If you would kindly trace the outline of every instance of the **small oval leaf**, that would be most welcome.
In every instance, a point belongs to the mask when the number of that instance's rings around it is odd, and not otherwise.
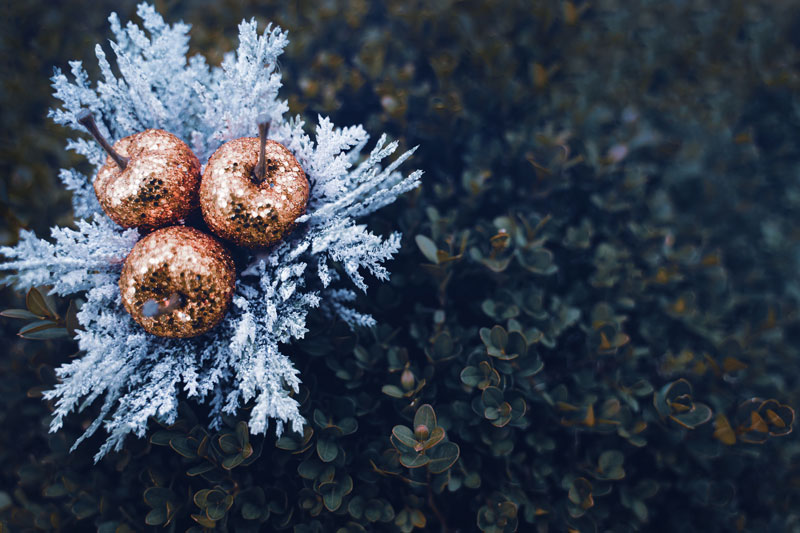
[[[416,235],[415,240],[418,247],[425,257],[431,262],[435,264],[439,263],[438,249],[435,243],[429,238],[423,235]]]
[[[31,288],[26,295],[26,305],[29,311],[36,315],[38,317],[46,317],[54,319],[58,317],[48,304],[45,298],[37,288]]]

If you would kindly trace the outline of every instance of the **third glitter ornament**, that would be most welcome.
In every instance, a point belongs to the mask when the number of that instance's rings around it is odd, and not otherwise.
[[[200,203],[203,216],[210,229],[217,235],[238,245],[253,248],[268,247],[280,241],[292,228],[296,219],[304,213],[309,195],[309,185],[303,169],[289,150],[279,143],[266,139],[268,122],[259,121],[259,137],[235,139],[221,146],[211,157],[203,174],[200,187]]]
[[[209,330],[222,320],[232,299],[235,282],[235,268],[229,252],[213,237],[193,228],[177,226],[156,230],[137,242],[126,259],[119,282],[122,299],[125,308],[135,321],[152,334],[165,337],[190,337],[199,335]]]

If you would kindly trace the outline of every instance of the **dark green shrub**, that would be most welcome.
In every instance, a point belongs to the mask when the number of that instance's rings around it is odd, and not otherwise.
[[[75,348],[68,343],[8,342],[7,357],[0,359],[0,389],[5,400],[0,430],[0,521],[8,530],[139,531],[148,525],[175,530],[406,531],[799,531],[798,447],[792,428],[800,397],[797,366],[800,339],[797,212],[800,207],[797,39],[798,8],[787,3],[638,3],[506,2],[370,3],[344,0],[321,6],[309,2],[258,9],[225,3],[172,9],[195,23],[195,47],[221,49],[240,18],[256,13],[293,31],[283,68],[291,108],[392,132],[406,145],[421,144],[415,165],[428,171],[423,191],[369,221],[378,230],[402,229],[406,238],[390,284],[375,288],[359,305],[375,314],[379,327],[355,332],[317,316],[308,338],[293,348],[304,382],[300,397],[308,424],[303,435],[250,438],[241,413],[216,431],[207,428],[202,407],[183,405],[181,418],[92,467],[93,441],[67,452],[88,415],[77,415],[60,434],[45,435],[46,406],[36,397],[57,378],[51,370]],[[31,182],[10,179],[2,204],[11,219],[45,225],[55,217],[42,206],[62,205],[56,189],[30,203]],[[32,300],[27,307],[60,335],[70,327],[67,301],[50,317]],[[19,155],[9,175],[46,176]],[[53,142],[50,159],[63,158],[61,145]],[[8,333],[21,324],[3,321]]]

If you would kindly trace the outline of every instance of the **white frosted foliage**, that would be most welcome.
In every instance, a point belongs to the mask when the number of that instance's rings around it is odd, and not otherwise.
[[[219,424],[222,413],[234,413],[245,404],[251,405],[250,431],[263,434],[272,420],[279,435],[285,428],[300,432],[304,422],[292,393],[297,391],[302,377],[280,347],[305,335],[308,310],[318,307],[354,326],[372,326],[375,320],[353,308],[357,290],[366,290],[365,273],[385,281],[390,274],[383,264],[399,250],[400,235],[376,236],[356,220],[390,203],[419,184],[421,171],[404,176],[397,169],[413,152],[406,152],[385,166],[381,163],[396,151],[398,144],[381,137],[369,153],[362,154],[370,139],[363,127],[336,128],[326,117],[320,117],[312,137],[299,117],[286,118],[287,104],[277,96],[282,83],[276,61],[288,42],[287,33],[271,25],[259,34],[255,19],[239,24],[239,47],[212,69],[200,55],[187,59],[190,26],[180,23],[169,26],[150,4],[138,5],[142,26],[129,22],[123,27],[115,13],[109,17],[117,72],[113,70],[102,46],[95,47],[102,79],[92,83],[80,62],[70,62],[69,76],[57,69],[51,83],[62,106],[49,112],[54,121],[83,132],[75,117],[83,108],[92,110],[103,133],[115,140],[147,128],[162,128],[189,143],[203,164],[222,143],[233,138],[258,135],[255,117],[267,115],[272,121],[269,137],[287,146],[306,171],[312,189],[308,209],[290,236],[272,249],[251,256],[250,263],[238,276],[235,297],[224,322],[207,334],[191,339],[166,339],[147,334],[122,308],[118,283],[122,262],[141,234],[118,227],[99,208],[89,177],[69,168],[60,170],[61,181],[72,194],[77,229],[52,228],[51,240],[43,240],[24,230],[16,247],[2,247],[4,282],[20,290],[49,284],[58,295],[80,297],[84,302],[77,316],[83,329],[76,333],[81,355],[56,370],[60,382],[44,395],[56,405],[51,431],[59,430],[65,417],[97,401],[101,413],[74,446],[101,428],[108,436],[95,459],[121,447],[128,433],[144,436],[150,418],[169,423],[175,420],[179,398],[186,397],[211,405],[213,426]],[[67,148],[85,156],[98,169],[105,158],[101,148],[85,135],[69,142]]]

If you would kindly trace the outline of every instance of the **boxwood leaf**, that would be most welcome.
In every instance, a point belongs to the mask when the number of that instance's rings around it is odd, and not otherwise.
[[[65,338],[69,338],[70,336],[66,328],[62,328],[50,328],[25,334],[21,336],[27,339],[36,340],[48,340]]]
[[[418,426],[423,425],[427,427],[429,431],[433,429],[437,425],[435,412],[433,408],[430,404],[424,404],[419,407],[415,414],[413,423],[414,429]]]
[[[250,502],[247,502],[242,505],[241,512],[243,518],[247,520],[256,520],[262,517],[262,508]]]
[[[167,512],[166,507],[160,507],[153,509],[147,514],[145,518],[145,522],[147,525],[154,526],[162,525],[166,521],[167,517]]]
[[[201,475],[210,471],[216,467],[211,463],[207,462],[203,461],[205,462],[199,464],[192,467],[186,472],[187,476],[193,477],[196,476]]]
[[[316,448],[319,458],[325,463],[335,460],[338,454],[338,443],[333,439],[318,438]]]
[[[460,454],[460,450],[458,445],[452,442],[443,442],[429,451],[428,454],[430,458],[428,469],[431,473],[437,474],[442,473],[449,469],[457,460]]]
[[[240,465],[245,459],[241,453],[237,453],[237,454],[229,456],[223,459],[222,463],[222,467],[227,470],[230,470]]]
[[[198,457],[197,452],[197,445],[196,441],[192,440],[185,436],[177,436],[169,440],[169,446],[178,453],[184,457],[191,459],[194,459]]]
[[[423,454],[402,454],[399,459],[401,464],[407,468],[418,468],[426,465],[430,461],[429,457]]]
[[[384,385],[381,390],[385,394],[391,397],[400,398],[404,397],[404,392],[398,387],[394,385]]]
[[[500,389],[496,387],[491,386],[484,389],[481,398],[483,403],[485,407],[497,408],[504,402],[504,398],[503,393]]]
[[[229,454],[234,453],[239,451],[240,449],[237,438],[234,434],[230,433],[225,433],[220,436],[218,440],[219,447],[224,453]]]
[[[413,449],[417,445],[418,441],[416,439],[412,430],[406,426],[402,425],[397,425],[392,429],[392,433],[397,440],[408,447]]]
[[[37,288],[31,288],[26,295],[26,305],[29,311],[39,317],[57,318],[56,313],[51,308],[45,298]]]
[[[415,235],[415,241],[420,250],[423,254],[431,263],[438,264],[439,262],[439,257],[437,253],[438,249],[435,243],[429,238],[423,235]]]
[[[0,312],[0,316],[3,316],[9,318],[21,319],[32,320],[41,319],[41,317],[27,310],[21,309],[7,309]]]

